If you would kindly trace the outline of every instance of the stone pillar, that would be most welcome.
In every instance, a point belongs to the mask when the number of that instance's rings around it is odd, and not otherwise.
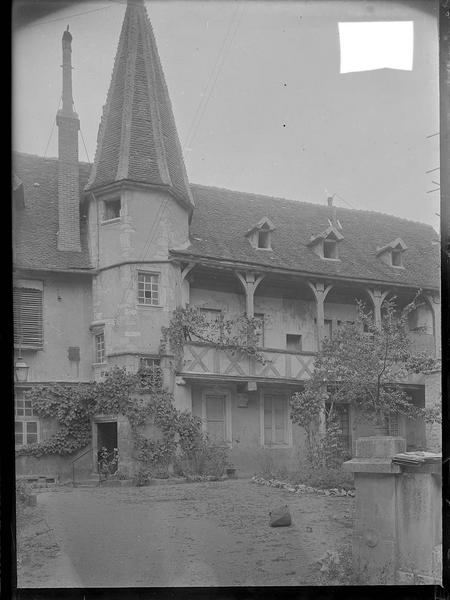
[[[246,297],[246,314],[248,318],[253,318],[254,314],[254,296],[256,289],[261,281],[264,279],[265,275],[258,275],[253,272],[248,272],[242,273],[236,272],[236,275],[243,286]]]
[[[381,328],[381,307],[384,300],[389,292],[389,290],[382,292],[379,288],[372,289],[366,288],[366,292],[367,291],[372,301],[374,314],[374,319],[375,325],[379,328]]]
[[[356,443],[356,457],[344,464],[344,469],[355,474],[356,500],[353,539],[353,567],[355,576],[360,584],[403,584],[438,583],[438,577],[434,577],[439,561],[439,545],[441,541],[440,502],[440,484],[432,473],[439,465],[426,465],[419,467],[403,467],[391,462],[394,455],[405,451],[406,441],[401,437],[375,436],[358,439]]]

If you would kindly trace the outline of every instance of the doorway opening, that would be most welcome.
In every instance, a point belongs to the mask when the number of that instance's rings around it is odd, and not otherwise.
[[[97,423],[97,461],[99,470],[106,470],[111,474],[115,472],[118,466],[117,455],[118,442],[117,427],[117,422],[104,422],[100,423]]]

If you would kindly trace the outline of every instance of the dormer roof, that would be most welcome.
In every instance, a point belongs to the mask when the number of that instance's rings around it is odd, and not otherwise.
[[[397,238],[388,244],[382,247],[378,247],[376,252],[377,256],[387,251],[395,250],[399,250],[404,251],[408,248],[404,241],[400,238]]]
[[[258,223],[246,231],[245,236],[248,236],[256,231],[264,230],[269,231],[274,231],[275,227],[271,220],[267,217],[263,217]]]
[[[111,81],[98,132],[96,156],[86,188],[91,190],[120,181],[127,181],[165,187],[180,201],[191,210],[194,205],[186,172],[168,91],[152,27],[142,0],[129,0],[127,5],[114,64]]]
[[[312,246],[323,240],[331,239],[336,241],[340,241],[344,239],[344,237],[333,224],[330,224],[328,228],[322,232],[316,235],[312,235],[306,246]]]

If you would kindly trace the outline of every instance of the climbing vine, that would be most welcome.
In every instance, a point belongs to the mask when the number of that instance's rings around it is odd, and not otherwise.
[[[226,318],[221,315],[212,322],[207,320],[205,316],[199,308],[188,306],[184,308],[179,308],[174,311],[168,327],[163,329],[163,337],[164,343],[168,342],[178,365],[182,362],[184,344],[191,341],[209,344],[221,350],[229,351],[233,354],[247,355],[264,364],[266,360],[258,347],[258,329],[261,323],[259,318],[240,315],[234,318]]]
[[[199,453],[211,452],[213,446],[203,432],[201,419],[187,412],[178,411],[173,404],[173,397],[163,386],[162,372],[159,367],[151,368],[143,367],[136,373],[130,373],[124,368],[115,367],[106,373],[104,381],[66,386],[55,384],[49,386],[32,388],[27,394],[38,417],[56,419],[58,429],[51,437],[41,442],[23,447],[16,452],[20,455],[31,455],[37,457],[54,454],[69,455],[87,446],[91,440],[91,417],[99,414],[120,415],[127,417],[131,426],[133,436],[135,455],[147,477],[167,473],[169,465],[177,458],[179,462],[189,466]],[[154,426],[158,433],[150,439],[145,436],[143,429],[146,425]]]

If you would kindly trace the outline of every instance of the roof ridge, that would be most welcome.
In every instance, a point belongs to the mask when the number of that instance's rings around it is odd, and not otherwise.
[[[296,200],[279,196],[273,196],[259,193],[242,191],[223,187],[194,183],[190,183],[191,188],[211,189],[259,198],[288,202],[288,203],[312,206],[321,208],[328,209],[328,205],[302,200]],[[356,213],[373,214],[380,215],[408,223],[412,223],[429,228],[437,235],[432,225],[422,222],[380,211],[368,209],[356,209],[338,206],[338,210],[354,214]]]
[[[15,150],[13,150],[11,154],[26,157],[35,158],[40,160],[57,162],[59,160],[58,157],[44,157],[34,153],[29,153],[21,151]],[[92,163],[91,163],[84,161],[78,161],[79,165],[82,166],[92,166]]]

